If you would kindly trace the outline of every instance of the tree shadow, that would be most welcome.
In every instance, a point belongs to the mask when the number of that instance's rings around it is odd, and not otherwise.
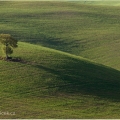
[[[21,57],[9,57],[5,58],[7,57],[1,57],[0,55],[0,60],[2,60],[10,62],[17,62],[24,63],[24,60],[21,59]]]

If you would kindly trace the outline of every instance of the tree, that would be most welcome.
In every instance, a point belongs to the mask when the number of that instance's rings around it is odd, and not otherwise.
[[[18,41],[13,38],[10,34],[0,34],[0,41],[3,45],[3,49],[2,47],[4,54],[5,52],[6,58],[7,59],[8,59],[8,55],[9,55],[13,53],[13,48],[14,48],[18,47],[17,43]]]

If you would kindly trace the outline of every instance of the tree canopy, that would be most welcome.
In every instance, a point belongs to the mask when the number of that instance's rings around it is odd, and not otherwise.
[[[0,41],[3,45],[3,48],[2,48],[6,56],[6,59],[9,57],[7,56],[13,53],[13,48],[14,48],[18,47],[17,42],[19,42],[15,39],[9,34],[0,34]]]

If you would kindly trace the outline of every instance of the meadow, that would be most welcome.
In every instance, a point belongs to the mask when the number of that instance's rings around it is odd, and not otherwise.
[[[0,27],[0,33],[9,33],[16,37],[19,41],[24,41],[35,44],[39,44],[48,47],[67,52],[87,58],[95,61],[102,64],[107,65],[116,69],[120,69],[119,63],[120,59],[119,50],[120,45],[119,40],[120,36],[119,32],[120,24],[120,10],[119,6],[104,6],[93,5],[85,3],[85,4],[78,2],[79,3],[59,2],[46,2],[40,1],[42,2],[1,2],[1,7],[0,16],[2,16],[0,19],[1,22]],[[114,5],[114,1],[113,4]]]
[[[47,118],[59,118],[63,119],[86,118],[119,118],[120,109],[120,36],[119,32],[120,28],[120,8],[113,1],[114,5],[103,5],[96,3],[91,4],[90,2],[85,3],[83,2],[58,2],[60,1],[40,2],[20,2],[16,1],[12,2],[6,2],[0,1],[0,33],[8,33],[10,34],[19,40],[18,45],[19,47],[14,50],[12,57],[19,57],[23,60],[19,62],[6,61],[0,60],[0,111],[3,112],[7,111],[11,112],[15,112],[15,115],[0,115],[0,118]],[[0,57],[5,55],[0,51]]]

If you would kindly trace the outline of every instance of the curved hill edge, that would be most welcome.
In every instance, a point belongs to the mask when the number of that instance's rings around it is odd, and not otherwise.
[[[90,63],[89,62],[98,66],[102,66],[109,69],[114,69],[114,70],[119,72],[119,70],[116,70],[116,69],[106,65],[101,64],[93,60],[86,58],[85,58],[82,56],[77,55],[65,52],[65,51],[58,50],[56,49],[43,46],[29,43],[25,42],[18,42],[21,44],[31,45],[35,47],[32,48],[37,48],[38,47],[39,48],[40,46],[40,49],[45,51],[49,51],[63,55],[65,55],[69,57],[71,57],[75,59],[78,59],[82,61],[86,62]],[[36,49],[36,51],[37,51],[37,50]]]
[[[120,85],[120,71],[95,63],[81,57],[73,55],[67,53],[52,49],[44,47],[37,45],[28,44],[28,43],[19,42],[19,48],[15,50],[14,56],[16,56],[19,52],[19,56],[20,56],[28,62],[24,63],[16,63],[12,62],[3,63],[3,69],[7,69],[4,72],[0,71],[3,74],[0,74],[0,78],[2,78],[1,83],[1,85],[5,87],[2,90],[2,91],[16,95],[24,96],[27,97],[27,96],[32,97],[30,96],[38,97],[42,95],[55,95],[59,93],[66,94],[82,94],[93,95],[111,99],[115,99],[119,100],[120,96],[119,97]],[[8,69],[4,66],[8,66],[9,65]],[[13,76],[9,79],[7,79],[11,76]],[[4,86],[7,85],[7,88]],[[5,83],[8,82],[7,84]]]

